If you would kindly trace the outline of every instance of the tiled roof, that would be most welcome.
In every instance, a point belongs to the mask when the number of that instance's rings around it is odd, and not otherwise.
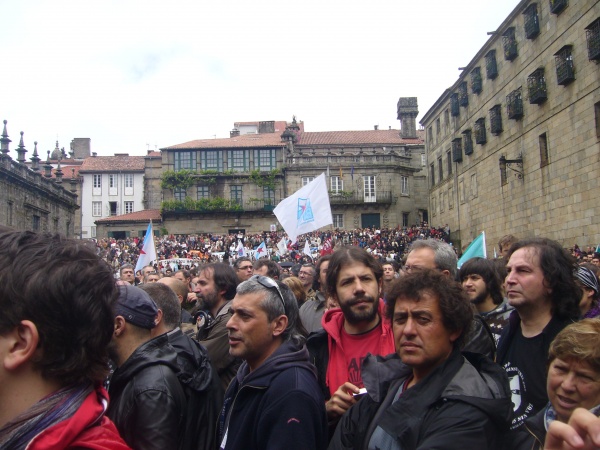
[[[160,151],[150,151],[144,156],[147,157],[162,157],[162,155]]]
[[[82,164],[80,171],[81,173],[94,172],[106,172],[129,171],[135,171],[144,172],[145,165],[144,156],[127,156],[121,155],[119,156],[97,156],[87,157]]]
[[[273,121],[274,123],[274,127],[275,133],[279,133],[280,134],[284,132],[287,125],[287,121]],[[234,128],[238,128],[242,126],[254,126],[259,127],[259,124],[263,121],[252,121],[248,122],[235,122],[234,124]]]
[[[78,165],[74,166],[62,166],[61,164],[61,170],[63,173],[63,180],[68,180],[72,178],[73,177],[77,178],[79,175],[79,171],[81,167],[81,166]],[[57,177],[55,176],[56,168],[53,168],[51,172],[53,178]],[[39,171],[44,174],[44,169],[43,168]],[[72,169],[74,169],[74,172],[72,172]]]
[[[128,222],[148,222],[151,220],[155,222],[162,222],[162,218],[159,210],[144,210],[117,216],[113,216],[97,220],[96,223],[99,224],[115,223]]]
[[[237,136],[231,138],[211,139],[195,140],[161,149],[161,150],[196,149],[227,148],[249,148],[282,146],[286,144],[281,139],[282,132],[275,133],[255,134],[249,134]]]
[[[366,145],[378,144],[387,145],[412,145],[424,144],[424,134],[423,130],[416,131],[418,138],[414,139],[405,139],[400,137],[400,130],[390,130],[343,131],[311,132],[305,132],[300,134],[300,138],[296,145],[306,146],[315,145],[328,145],[332,146],[365,144]]]

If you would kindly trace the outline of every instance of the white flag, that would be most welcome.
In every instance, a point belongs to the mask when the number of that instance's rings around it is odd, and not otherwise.
[[[150,222],[148,226],[146,234],[144,239],[142,248],[136,264],[135,271],[137,274],[137,271],[150,264],[157,259],[156,254],[153,232],[152,227],[152,222]]]
[[[273,211],[285,231],[292,242],[296,241],[298,235],[313,231],[332,223],[332,215],[324,172],[314,180],[301,188],[293,194],[280,202]]]
[[[303,253],[312,259],[312,254],[310,248],[309,241],[308,238],[305,242],[305,244],[304,248]]]
[[[282,237],[282,238],[277,244],[278,249],[281,256],[285,255],[287,252],[287,243],[285,237]]]

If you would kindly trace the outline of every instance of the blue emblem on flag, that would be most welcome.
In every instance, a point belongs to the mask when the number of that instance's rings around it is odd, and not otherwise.
[[[297,227],[298,227],[306,223],[312,222],[314,221],[314,217],[312,209],[310,202],[310,199],[300,198],[298,199],[297,220]]]

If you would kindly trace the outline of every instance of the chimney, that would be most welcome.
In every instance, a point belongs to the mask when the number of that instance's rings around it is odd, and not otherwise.
[[[401,122],[401,127],[400,136],[403,138],[417,138],[416,127],[416,118],[419,112],[418,110],[417,97],[401,97],[398,102],[397,107],[397,117]]]
[[[378,129],[378,125],[374,125],[374,130],[377,131]]]
[[[240,135],[240,130],[237,128],[233,128],[230,132],[230,138],[236,137]]]
[[[97,152],[92,152],[92,157],[96,157],[97,156]]]

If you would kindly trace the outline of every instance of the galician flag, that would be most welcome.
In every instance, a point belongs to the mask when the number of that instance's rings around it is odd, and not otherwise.
[[[268,256],[268,254],[266,246],[264,240],[257,248],[255,251],[255,259],[260,259],[261,257]]]
[[[135,269],[136,274],[137,271],[150,264],[157,259],[152,226],[152,222],[150,222],[148,226],[146,234],[144,238],[143,244]]]
[[[458,268],[460,269],[462,265],[468,260],[474,257],[478,257],[487,258],[485,238],[485,232],[483,232],[475,238],[467,248],[461,257],[458,261]]]
[[[325,226],[333,223],[331,210],[324,172],[314,180],[301,188],[293,194],[280,202],[273,211],[282,226],[286,232],[291,241],[294,243],[299,235],[313,231]]]
[[[241,240],[239,240],[238,243],[238,245],[236,249],[237,257],[242,257],[246,256],[246,250]]]
[[[312,259],[312,255],[309,242],[309,239],[306,239],[304,248],[303,253]]]
[[[279,249],[279,254],[282,256],[288,253],[288,251],[286,243],[286,239],[285,237],[281,237],[283,238],[277,243],[278,251]]]

